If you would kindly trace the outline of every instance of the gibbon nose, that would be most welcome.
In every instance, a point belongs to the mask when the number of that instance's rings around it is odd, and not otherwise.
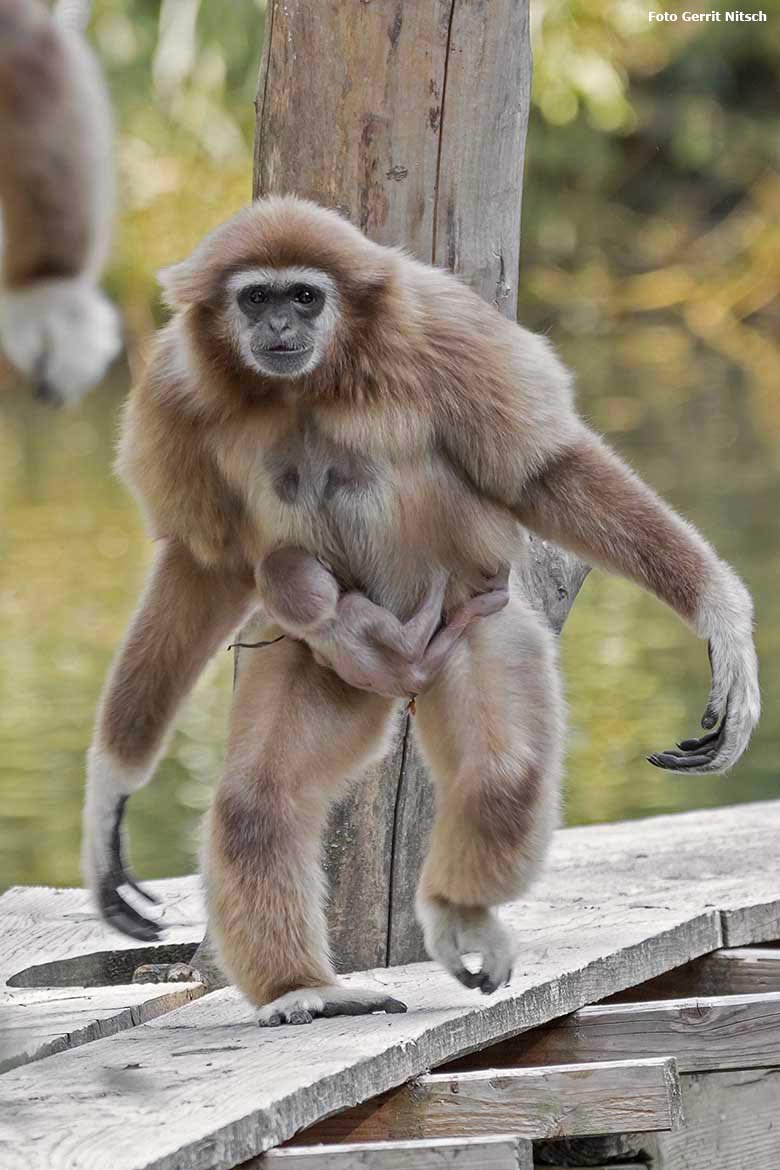
[[[279,314],[269,316],[268,320],[268,324],[271,331],[279,337],[290,330],[290,325],[289,318],[285,315]]]

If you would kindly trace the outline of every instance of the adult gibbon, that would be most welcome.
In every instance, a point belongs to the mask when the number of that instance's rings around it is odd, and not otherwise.
[[[305,1022],[317,1015],[403,1008],[375,991],[341,987],[328,955],[319,842],[328,807],[347,781],[383,752],[400,701],[378,691],[421,687],[415,729],[434,782],[438,810],[416,902],[428,952],[465,985],[490,993],[510,978],[513,947],[493,908],[521,893],[542,862],[557,817],[564,725],[553,637],[514,575],[502,585],[502,566],[525,557],[529,529],[656,593],[709,644],[713,678],[702,737],[649,757],[656,766],[683,774],[720,772],[740,758],[760,713],[750,596],[734,572],[583,423],[574,410],[570,377],[546,340],[506,320],[452,275],[372,242],[334,212],[288,196],[258,201],[208,236],[188,259],[161,274],[174,318],[161,332],[147,375],[130,397],[118,465],[146,512],[159,547],[149,583],[107,683],[90,754],[85,823],[84,869],[105,918],[136,937],[154,938],[158,930],[122,894],[121,818],[127,796],[149,778],[176,709],[210,655],[269,593],[268,636],[280,639],[247,657],[235,698],[226,767],[209,816],[205,863],[210,933],[227,974],[259,1008],[260,1023]],[[318,653],[315,625],[355,590],[398,620],[389,646],[369,636],[372,653],[390,655],[444,577],[443,623],[457,626],[432,678],[426,678],[420,645],[400,647],[418,658],[419,674],[360,677],[361,637],[344,641],[346,683],[334,658]],[[456,638],[460,607],[486,596],[488,616],[472,615]],[[326,574],[302,581],[300,556],[323,559]],[[289,597],[278,595],[295,549]],[[463,954],[480,953],[480,971],[466,969]]]

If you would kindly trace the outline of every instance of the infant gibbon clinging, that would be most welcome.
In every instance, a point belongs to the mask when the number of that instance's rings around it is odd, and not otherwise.
[[[126,797],[149,779],[179,703],[212,653],[259,603],[254,571],[270,553],[293,546],[325,561],[345,591],[359,591],[406,623],[444,574],[447,614],[485,589],[485,580],[526,557],[528,529],[656,593],[709,644],[713,678],[703,738],[650,757],[657,766],[682,774],[719,772],[737,762],[760,715],[750,596],[735,573],[584,424],[574,410],[570,377],[546,340],[504,319],[453,276],[370,241],[337,214],[291,197],[260,200],[208,236],[189,259],[162,274],[174,316],[159,337],[147,375],[130,397],[118,465],[143,506],[159,547],[146,591],[106,684],[90,756],[85,822],[84,870],[105,918],[137,937],[154,938],[158,929],[124,899],[120,828]],[[401,701],[347,684],[296,637],[246,655],[235,699],[226,765],[210,814],[205,865],[210,929],[224,968],[270,1023],[394,1006],[373,990],[342,989],[328,954],[319,840],[331,801],[384,749]],[[541,864],[556,820],[565,727],[553,636],[512,573],[506,606],[471,623],[418,701],[415,729],[435,786],[438,810],[416,900],[428,952],[465,985],[491,993],[511,976],[512,944],[494,909],[522,892]],[[481,970],[466,970],[463,954],[480,953]]]

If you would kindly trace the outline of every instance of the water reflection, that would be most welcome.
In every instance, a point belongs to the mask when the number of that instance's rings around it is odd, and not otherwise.
[[[581,402],[592,423],[615,443],[643,475],[696,523],[743,575],[756,596],[765,716],[748,758],[726,778],[669,778],[644,762],[643,755],[695,733],[709,691],[705,648],[660,604],[623,582],[591,574],[561,640],[571,725],[565,817],[572,824],[780,795],[775,759],[778,731],[773,699],[779,685],[775,645],[780,627],[776,501],[780,482],[775,428],[768,417],[766,397],[718,359],[675,360],[673,346],[654,339],[642,361],[641,345],[593,339],[569,341],[565,357],[579,370]],[[8,386],[0,395],[0,639],[2,650],[0,685],[0,887],[13,883],[76,884],[84,752],[102,679],[142,582],[150,551],[133,503],[110,473],[111,449],[124,383],[120,377],[72,414],[55,414],[33,405]],[[155,783],[134,798],[130,817],[135,867],[148,877],[190,872],[195,864],[197,823],[220,765],[230,690],[230,656],[219,655],[187,705]]]

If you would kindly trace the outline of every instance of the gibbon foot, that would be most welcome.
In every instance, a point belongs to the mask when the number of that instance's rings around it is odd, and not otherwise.
[[[347,987],[336,985],[292,990],[259,1009],[257,1021],[260,1027],[272,1027],[287,1024],[309,1024],[313,1019],[346,1015],[361,1015],[375,1012],[404,1013],[407,1009],[405,1004],[379,989]]]
[[[499,987],[508,985],[512,975],[513,947],[512,938],[489,908],[456,905],[441,898],[418,901],[418,918],[423,928],[426,948],[429,954],[466,987],[479,990],[484,994],[493,994]],[[462,956],[475,952],[481,956],[481,968],[475,972],[467,969]]]

